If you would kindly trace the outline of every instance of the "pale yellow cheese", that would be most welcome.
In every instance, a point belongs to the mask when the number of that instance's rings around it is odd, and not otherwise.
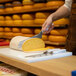
[[[11,42],[10,42],[10,48],[12,48],[12,49],[21,50],[26,52],[32,52],[32,51],[36,51],[35,49],[42,49],[45,48],[45,44],[43,40],[39,38],[32,38],[32,39],[28,39],[30,37],[16,36],[16,37],[12,38]],[[23,41],[22,44],[20,44],[22,40]],[[39,50],[36,50],[39,51]],[[24,41],[23,40],[24,40]],[[19,44],[20,44],[20,45]],[[41,51],[41,50],[40,51]]]

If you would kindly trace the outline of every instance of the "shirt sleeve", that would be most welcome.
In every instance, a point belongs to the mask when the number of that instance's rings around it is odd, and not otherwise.
[[[66,7],[71,11],[72,2],[74,1],[70,0],[65,0],[65,2],[64,6]]]

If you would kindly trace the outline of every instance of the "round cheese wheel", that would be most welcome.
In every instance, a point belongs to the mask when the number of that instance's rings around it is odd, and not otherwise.
[[[22,36],[22,33],[13,33],[14,38],[16,36]]]
[[[44,3],[37,3],[32,6],[35,8],[43,8],[47,5]]]
[[[5,21],[6,25],[7,26],[13,26],[14,25],[13,20],[7,20]]]
[[[3,38],[4,36],[4,32],[0,32],[0,38]]]
[[[0,13],[4,13],[4,9],[1,9],[0,7]]]
[[[49,41],[54,42],[65,42],[66,41],[66,37],[64,36],[54,36],[50,35],[48,38]]]
[[[2,4],[0,4],[0,8],[4,8],[4,5]]]
[[[13,37],[13,33],[11,32],[5,32],[4,35],[6,38]]]
[[[68,24],[69,26],[70,23],[68,18],[64,18],[54,21],[54,25],[60,25],[58,24],[64,25]]]
[[[26,5],[24,6],[23,7],[24,10],[32,9],[33,7],[33,5]]]
[[[46,3],[47,8],[48,7],[57,6],[62,6],[64,3],[64,1],[50,1]]]
[[[23,20],[33,20],[34,19],[34,15],[28,14],[23,14],[22,17]]]
[[[35,19],[34,22],[36,24],[43,24],[44,23],[46,19]]]
[[[5,12],[13,12],[14,11],[13,8],[9,7],[10,8],[5,8]]]
[[[16,20],[20,20],[21,19],[20,15],[13,15],[13,19]]]
[[[62,37],[62,35],[66,36],[68,32],[68,29],[54,29],[56,30],[51,30],[50,33],[52,35],[61,35]]]
[[[31,0],[23,0],[23,5],[29,5],[33,4],[33,1]]]
[[[12,20],[12,17],[10,16],[5,16],[5,20]]]
[[[3,31],[7,32],[11,32],[12,30],[12,29],[7,27],[3,29],[5,30]]]
[[[4,30],[4,28],[0,27],[0,32],[3,32]]]
[[[39,12],[35,14],[36,19],[46,19],[50,14],[49,13],[45,13]]]
[[[23,36],[27,37],[31,37],[35,35],[31,34],[23,34]]]
[[[17,36],[13,38],[10,42],[10,48],[23,51],[27,52],[29,52],[27,51],[32,52],[32,50],[37,49],[45,48],[45,44],[43,40],[38,38],[36,38],[28,39],[30,37]],[[21,40],[22,42],[24,39],[24,41],[21,45]],[[37,50],[33,51],[36,52],[36,51]],[[28,40],[26,40],[27,38]],[[32,46],[31,47],[31,45],[32,45]],[[30,47],[30,48],[29,49],[29,47]]]
[[[14,12],[15,11],[19,11],[23,10],[22,6],[16,6],[18,7],[13,7]]]
[[[6,8],[11,7],[12,7],[14,6],[10,3],[6,3],[5,6]]]
[[[31,34],[33,33],[33,30],[28,28],[22,28],[21,31],[22,33]]]
[[[3,20],[0,21],[0,26],[4,26],[5,25],[5,21]]]
[[[34,32],[35,34],[39,34],[41,30],[42,29],[35,29]]]
[[[12,32],[17,33],[21,32],[20,31],[20,29],[18,28],[12,28]]]
[[[0,20],[4,20],[5,19],[4,16],[0,16]]]
[[[14,20],[14,26],[22,26],[23,24],[22,20]]]
[[[34,20],[23,20],[23,26],[30,26],[34,24]]]
[[[21,6],[23,4],[19,1],[15,1],[11,4],[13,4],[13,6]]]
[[[48,39],[47,35],[42,35],[42,40],[47,41]]]

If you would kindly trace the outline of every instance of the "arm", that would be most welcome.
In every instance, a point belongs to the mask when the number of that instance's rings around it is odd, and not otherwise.
[[[54,25],[52,25],[53,21],[60,19],[60,18],[63,18],[70,15],[70,11],[71,11],[72,0],[69,0],[69,1],[67,0],[65,1],[65,4],[58,9],[57,11],[51,14],[46,20],[42,26],[42,30],[45,31],[44,33],[49,33],[53,29]],[[47,27],[49,28],[47,29]],[[71,2],[70,2],[71,1]]]

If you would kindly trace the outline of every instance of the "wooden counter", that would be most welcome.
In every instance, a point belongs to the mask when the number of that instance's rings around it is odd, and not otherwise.
[[[11,65],[21,69],[35,74],[41,76],[71,76],[71,72],[74,70],[76,70],[76,56],[65,57],[63,58],[56,59],[44,61],[32,63],[28,63],[22,62],[21,61],[6,57],[7,56],[0,56],[0,61],[4,62]]]

